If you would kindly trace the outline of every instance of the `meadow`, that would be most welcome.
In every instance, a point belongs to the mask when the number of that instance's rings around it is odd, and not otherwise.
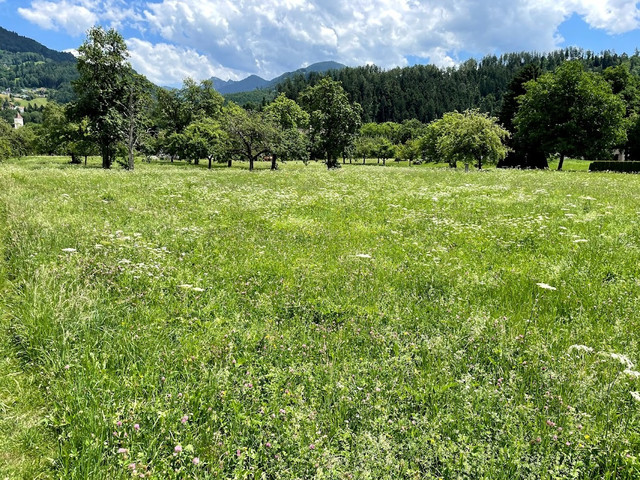
[[[245,478],[389,479],[638,478],[640,474],[640,256],[640,176],[546,171],[471,171],[421,167],[389,168],[355,165],[328,172],[323,164],[285,165],[279,170],[207,169],[164,164],[139,164],[133,172],[67,165],[67,159],[39,158],[0,164],[0,478],[126,479]]]

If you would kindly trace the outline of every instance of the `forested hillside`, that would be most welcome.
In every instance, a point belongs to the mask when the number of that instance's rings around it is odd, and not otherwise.
[[[25,88],[45,88],[51,91],[49,96],[61,102],[68,102],[72,96],[70,82],[77,78],[76,61],[72,54],[52,50],[31,39],[24,37],[0,27],[0,90],[10,89],[15,92]]]
[[[566,60],[575,59],[581,60],[589,71],[601,71],[611,66],[629,62],[631,73],[640,74],[640,52],[631,56],[605,52],[597,55],[591,52],[573,48],[545,54],[529,53],[512,53],[499,56],[487,56],[479,62],[472,59],[455,68],[442,69],[432,65],[422,65],[384,70],[376,66],[365,66],[328,72],[332,78],[341,82],[351,101],[358,102],[363,108],[364,122],[400,122],[411,119],[429,122],[440,117],[446,112],[476,108],[496,116],[500,111],[503,97],[511,80],[522,67],[531,64],[539,66],[543,73],[553,71]],[[284,80],[278,87],[278,91],[295,100],[308,85],[315,85],[323,75],[312,73],[308,75],[298,75]]]

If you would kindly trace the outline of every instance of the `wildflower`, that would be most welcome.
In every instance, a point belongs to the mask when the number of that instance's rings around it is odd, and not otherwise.
[[[283,409],[281,409],[279,410],[281,414],[285,414],[287,412]]]
[[[128,453],[128,449],[124,448],[119,448],[117,452],[117,453],[122,454],[126,454]]]
[[[554,441],[557,441],[558,440],[558,436],[557,435],[553,435],[553,437],[552,437]]]
[[[315,444],[310,444],[309,448],[312,450],[315,449]]]
[[[367,254],[356,254],[355,256],[359,258],[365,258],[367,259],[372,258],[371,255]]]
[[[556,425],[556,423],[550,420],[548,420],[547,419],[546,424],[551,427],[555,427]]]
[[[192,463],[195,465],[197,465],[201,462],[200,461],[199,457],[195,457],[192,459]]]
[[[630,393],[634,400],[640,402],[640,392],[635,391],[631,391]]]
[[[556,288],[552,286],[545,283],[537,283],[536,285],[543,289],[554,291],[557,290]]]
[[[189,418],[187,415],[184,415],[181,419],[181,423],[184,424],[186,424]]]
[[[206,290],[200,287],[194,287],[193,286],[192,291],[197,292],[203,292]]]
[[[134,470],[136,468],[136,464],[134,463],[130,463],[128,466],[129,469]]]
[[[585,239],[577,239],[572,243],[585,243],[589,241]]]
[[[574,351],[580,351],[588,353],[593,353],[594,349],[585,345],[581,345],[575,344],[577,345],[571,345],[569,348],[569,352]]]
[[[116,424],[119,428],[120,427],[122,426],[122,421],[117,421]]]
[[[181,453],[182,451],[182,446],[180,445],[176,445],[174,448],[174,452],[177,453]]]
[[[139,431],[140,429],[140,425],[136,423],[135,425],[134,423],[134,430]]]
[[[272,446],[270,442],[267,442],[266,445],[267,448],[271,448],[271,446]]]
[[[74,248],[63,248],[62,251],[66,253],[75,253],[77,250]]]
[[[634,367],[634,363],[627,357],[625,355],[614,353],[610,353],[602,352],[601,355],[607,357],[609,357],[615,360],[616,360],[628,369],[632,369]]]
[[[629,369],[627,369],[623,371],[623,373],[633,378],[639,378],[640,376],[640,372]]]

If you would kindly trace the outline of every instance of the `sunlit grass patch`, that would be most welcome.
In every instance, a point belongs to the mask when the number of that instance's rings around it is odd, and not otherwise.
[[[34,437],[53,459],[52,465],[27,459],[24,466],[54,477],[125,478],[141,474],[156,478],[261,478],[396,478],[602,477],[615,471],[619,478],[636,478],[639,424],[637,367],[640,351],[635,333],[639,325],[640,205],[631,192],[638,190],[638,177],[606,174],[504,171],[468,172],[447,169],[350,167],[328,172],[323,164],[286,164],[277,172],[139,164],[134,172],[42,164],[41,158],[1,166],[5,285],[2,295],[6,352],[19,375],[17,385],[5,376],[0,381],[10,396],[24,387],[28,398],[44,398],[46,414],[36,400],[4,406],[25,429],[35,425],[19,412],[38,416]]]

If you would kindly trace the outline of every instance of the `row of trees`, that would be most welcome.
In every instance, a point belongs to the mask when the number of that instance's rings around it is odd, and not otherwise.
[[[234,159],[247,160],[251,170],[258,159],[269,158],[276,169],[278,160],[304,160],[322,157],[329,168],[338,167],[338,159],[378,157],[384,163],[390,158],[418,161],[447,161],[453,168],[460,162],[478,166],[496,162],[501,166],[546,167],[549,155],[559,154],[561,167],[567,155],[589,158],[608,157],[614,148],[635,152],[640,109],[640,83],[627,64],[610,67],[599,73],[586,71],[582,60],[565,61],[552,73],[545,73],[535,64],[526,65],[511,81],[498,119],[478,109],[450,112],[427,124],[416,119],[394,122],[360,124],[366,115],[359,103],[351,101],[339,82],[325,76],[309,84],[292,99],[282,94],[256,112],[226,101],[215,90],[211,81],[195,82],[187,79],[181,89],[159,89],[133,71],[127,60],[128,53],[123,38],[115,31],[95,27],[89,31],[87,39],[79,49],[78,68],[79,78],[73,83],[77,100],[65,107],[50,103],[42,113],[42,126],[33,128],[33,150],[43,153],[68,153],[76,164],[84,156],[99,153],[106,169],[119,157],[128,168],[134,168],[134,153],[139,152],[149,157],[163,155],[196,163],[206,159],[210,168],[213,162],[226,162],[230,167]],[[19,135],[26,139],[26,126]]]
[[[329,169],[337,166],[338,156],[350,146],[360,125],[361,111],[359,105],[351,103],[339,83],[327,78],[301,93],[298,103],[281,95],[261,111],[248,111],[230,102],[225,104],[224,98],[214,89],[210,80],[197,83],[188,79],[181,89],[167,90],[158,88],[134,72],[127,60],[128,54],[124,40],[118,32],[95,27],[90,30],[86,40],[79,48],[77,66],[79,77],[73,84],[77,100],[63,107],[51,102],[43,111],[41,126],[31,126],[35,139],[29,150],[44,153],[65,153],[70,155],[73,163],[80,163],[83,157],[99,153],[104,168],[109,168],[118,157],[127,168],[134,169],[134,154],[138,151],[148,156],[163,155],[196,163],[207,158],[210,168],[213,161],[226,161],[230,167],[233,159],[248,160],[251,170],[258,158],[271,157],[273,169],[279,160],[308,160],[311,156],[325,158]]]

